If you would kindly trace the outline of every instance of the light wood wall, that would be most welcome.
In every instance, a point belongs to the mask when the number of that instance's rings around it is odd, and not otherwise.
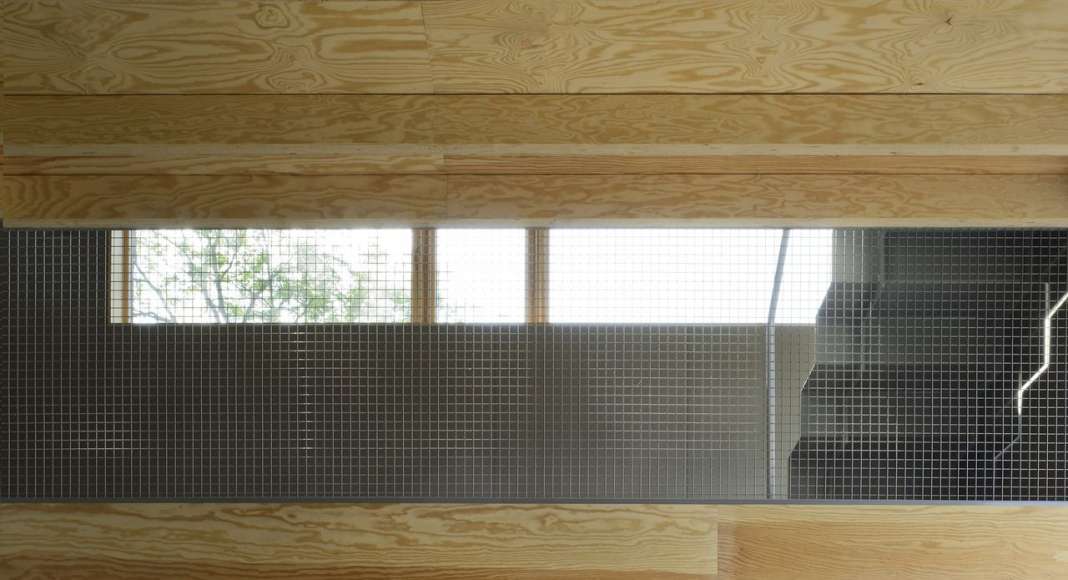
[[[969,506],[751,506],[581,505],[139,504],[26,504],[0,506],[0,576],[7,578],[328,578],[722,580],[902,580],[1063,579],[1068,553],[1068,507]]]
[[[278,225],[491,223],[516,220],[533,226],[586,224],[913,225],[926,223],[1068,225],[1068,75],[1068,6],[1059,0],[948,0],[940,2],[821,0],[795,2],[658,0],[212,0],[135,2],[128,0],[11,0],[2,4],[5,93],[0,109],[5,140],[0,205],[8,226],[268,223]]]
[[[1060,0],[803,0],[799,1],[705,0],[5,0],[0,6],[4,85],[0,98],[0,213],[7,226],[440,224],[444,223],[810,225],[1068,225],[1068,4]],[[1063,578],[1068,511],[1060,507],[718,506],[571,506],[111,504],[0,505],[0,577],[218,578],[223,577],[889,579]]]
[[[924,93],[1061,93],[1068,89],[1068,65],[1063,57],[1068,47],[1068,17],[1060,0],[956,0],[947,2],[823,0],[793,2],[673,0],[432,0],[420,1],[148,0],[10,0],[4,4],[9,53],[7,85],[11,93],[57,94],[378,93]]]

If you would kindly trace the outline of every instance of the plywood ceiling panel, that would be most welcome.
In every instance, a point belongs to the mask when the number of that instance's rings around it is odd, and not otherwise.
[[[400,1],[309,2],[286,0],[161,1],[133,2],[121,0],[64,0],[56,3],[37,0],[5,0],[3,36],[7,94],[232,93],[406,93],[433,92],[421,3]]]
[[[332,0],[328,2],[227,0],[223,2],[126,2],[122,0],[5,1],[6,88],[11,94],[228,93],[827,93],[1064,93],[1068,88],[1068,14],[1059,0],[958,0],[950,2],[823,0],[771,3],[755,0],[461,0],[389,1]]]
[[[437,92],[538,93],[786,92],[1059,93],[1068,90],[1068,14],[1057,0],[962,0],[951,2],[808,0],[796,2],[673,0],[451,0],[424,3]]]

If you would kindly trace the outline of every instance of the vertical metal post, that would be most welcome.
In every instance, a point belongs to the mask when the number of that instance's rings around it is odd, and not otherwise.
[[[775,345],[776,341],[775,320],[784,266],[789,243],[790,229],[784,229],[781,236],[766,325],[766,372],[767,406],[766,429],[767,440],[766,447],[767,452],[766,463],[766,499],[773,499],[775,482],[777,477],[776,416],[777,411],[776,398],[776,362]]]

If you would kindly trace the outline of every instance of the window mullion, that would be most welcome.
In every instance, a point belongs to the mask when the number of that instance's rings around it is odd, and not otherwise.
[[[548,228],[527,228],[526,275],[526,322],[533,324],[541,324],[548,323],[548,290],[549,232]]]
[[[436,314],[436,230],[432,228],[414,228],[413,233],[412,272],[412,303],[411,323],[416,324],[431,324],[435,322]]]

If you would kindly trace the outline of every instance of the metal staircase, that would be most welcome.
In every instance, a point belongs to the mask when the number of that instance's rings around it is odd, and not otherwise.
[[[839,282],[832,284],[818,315],[816,361],[801,394],[801,436],[790,457],[790,498],[814,500],[904,500],[1061,499],[1068,495],[1065,456],[1068,410],[1065,400],[1067,341],[1068,323],[1055,318],[1049,368],[1029,386],[1022,417],[1016,411],[1016,394],[1023,383],[1043,363],[1043,319],[1050,310],[1049,279],[1035,273],[1055,272],[1061,280],[1055,290],[1064,292],[1062,251],[1052,255],[1021,251],[1017,268],[960,273],[944,281],[918,280]],[[998,239],[973,239],[974,245],[999,243]]]

